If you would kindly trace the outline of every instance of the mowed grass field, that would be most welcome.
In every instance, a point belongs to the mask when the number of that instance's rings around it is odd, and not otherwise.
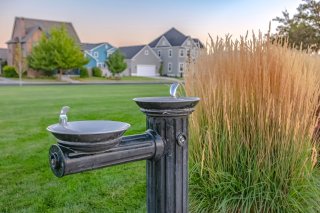
[[[54,176],[49,167],[48,160],[48,150],[51,144],[56,144],[54,137],[45,130],[47,126],[58,122],[58,117],[61,107],[65,105],[70,106],[69,121],[84,120],[113,120],[127,122],[132,125],[126,134],[133,134],[145,132],[145,116],[139,109],[132,99],[136,97],[157,96],[168,96],[169,85],[89,85],[87,86],[46,86],[0,87],[0,212],[146,212],[145,202],[146,198],[145,161],[130,163],[58,178]]]

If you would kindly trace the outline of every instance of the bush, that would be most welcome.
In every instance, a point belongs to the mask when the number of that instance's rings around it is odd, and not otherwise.
[[[228,37],[224,40],[212,41],[208,51],[202,53],[185,77],[187,94],[191,96],[199,96],[201,100],[192,116],[190,127],[190,195],[191,212],[320,212],[320,178],[318,169],[315,167],[317,147],[313,140],[313,132],[317,122],[316,112],[319,100],[319,63],[317,57],[313,57],[306,53],[289,48],[286,42],[279,41],[272,44],[269,40],[263,40],[261,35],[258,39],[233,41]]]
[[[102,72],[100,68],[96,67],[95,67],[93,68],[92,69],[92,75],[96,77],[101,77],[102,76]]]
[[[161,62],[158,72],[160,76],[163,76],[163,62]]]
[[[5,66],[3,69],[3,75],[4,77],[13,78],[17,78],[18,76],[17,72],[16,71],[15,67],[11,66]]]
[[[88,71],[87,68],[83,67],[81,67],[80,70],[80,78],[85,78],[89,77]]]

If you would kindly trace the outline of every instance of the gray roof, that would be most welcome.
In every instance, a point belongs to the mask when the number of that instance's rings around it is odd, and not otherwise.
[[[204,48],[204,44],[197,38],[193,38],[193,40],[199,48]]]
[[[180,32],[176,29],[175,28],[171,28],[170,30],[160,36],[156,39],[150,43],[149,44],[150,47],[154,48],[157,44],[163,35],[167,40],[168,40],[172,47],[173,46],[181,46],[183,43],[187,38],[187,36]]]
[[[102,44],[105,44],[102,42],[100,43],[81,43],[80,45],[82,50],[91,50],[96,47]]]
[[[131,46],[119,47],[119,51],[124,55],[126,59],[132,59],[141,49],[145,47],[145,45],[139,45],[135,46]]]
[[[80,40],[71,22],[64,22],[47,20],[35,19],[20,17],[16,17],[15,20],[14,29],[15,31],[15,27],[19,24],[18,23],[22,24],[19,26],[23,26],[25,31],[25,34],[21,39],[22,42],[27,40],[37,29],[41,29],[44,32],[48,34],[53,27],[58,27],[65,26],[67,31],[71,37],[75,40],[76,43],[80,43]],[[16,41],[16,38],[11,37],[11,40],[8,42],[12,42]],[[14,34],[13,32],[12,37]]]
[[[8,54],[8,49],[2,48],[0,48],[0,59],[5,60],[7,60]]]

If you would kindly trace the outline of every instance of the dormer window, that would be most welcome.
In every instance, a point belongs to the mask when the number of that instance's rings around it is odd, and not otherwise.
[[[94,56],[96,59],[99,55],[98,52],[94,52]]]
[[[146,54],[144,55],[149,55],[149,51],[147,50],[146,49],[144,53]]]
[[[168,52],[168,56],[171,57],[172,57],[172,49],[169,49]]]

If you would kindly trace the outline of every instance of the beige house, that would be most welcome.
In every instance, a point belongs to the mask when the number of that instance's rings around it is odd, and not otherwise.
[[[74,39],[76,43],[80,44],[80,40],[71,22],[62,22],[46,20],[33,19],[21,17],[16,17],[14,23],[11,39],[7,42],[8,48],[8,56],[7,60],[9,65],[13,66],[15,62],[16,48],[19,43],[21,44],[22,55],[25,59],[29,55],[31,51],[33,46],[39,41],[43,33],[48,34],[53,27],[58,27],[65,26],[70,36]],[[28,76],[30,73],[28,69]]]

